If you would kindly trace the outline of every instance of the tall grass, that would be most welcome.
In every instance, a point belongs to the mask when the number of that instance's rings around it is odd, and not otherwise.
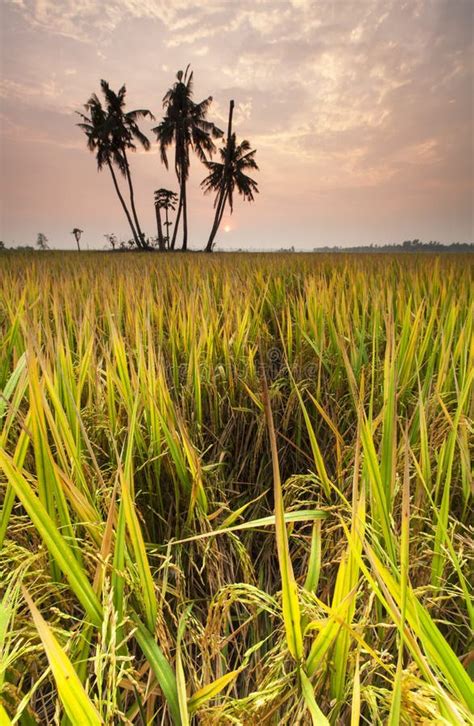
[[[470,676],[474,614],[469,581],[471,478],[469,447],[473,410],[472,261],[471,257],[261,255],[180,256],[31,254],[3,255],[0,260],[0,452],[1,488],[0,723],[266,724],[469,723],[474,705]]]

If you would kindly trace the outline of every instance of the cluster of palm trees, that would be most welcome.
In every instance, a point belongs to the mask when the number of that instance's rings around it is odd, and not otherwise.
[[[182,229],[181,250],[186,250],[188,243],[188,221],[187,182],[189,178],[191,155],[193,151],[209,172],[201,185],[204,193],[215,193],[215,215],[205,250],[209,252],[213,249],[217,233],[227,204],[232,212],[235,190],[247,201],[253,201],[258,189],[257,182],[246,174],[248,170],[258,170],[254,151],[246,139],[238,145],[232,126],[234,102],[230,102],[227,134],[219,151],[221,162],[210,160],[217,149],[215,141],[224,137],[224,133],[207,118],[212,101],[211,96],[198,103],[193,100],[193,73],[188,66],[185,71],[178,71],[175,82],[163,98],[164,117],[152,130],[159,144],[161,160],[169,168],[168,152],[174,146],[174,168],[178,182],[179,194],[163,188],[155,192],[158,250],[175,250],[178,233]],[[114,186],[132,233],[134,246],[138,249],[150,249],[151,245],[143,233],[137,213],[128,154],[140,145],[144,150],[150,149],[150,142],[137,125],[139,121],[146,118],[154,120],[154,116],[148,109],[126,110],[126,88],[124,84],[116,94],[105,80],[101,80],[102,101],[93,93],[85,105],[85,113],[80,113],[81,121],[78,125],[86,135],[88,148],[95,153],[98,169],[108,167]],[[120,178],[124,179],[127,190],[128,203],[119,183]],[[169,230],[173,225],[169,214],[175,211],[176,215],[172,236]],[[164,222],[161,215],[163,209],[165,214]]]

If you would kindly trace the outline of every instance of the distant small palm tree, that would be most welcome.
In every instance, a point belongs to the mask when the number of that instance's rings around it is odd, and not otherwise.
[[[163,100],[163,105],[165,109],[165,116],[158,126],[153,129],[160,145],[161,159],[168,169],[167,149],[174,143],[175,147],[175,154],[174,165],[180,189],[179,204],[171,246],[174,250],[181,215],[183,213],[183,234],[182,249],[187,250],[188,229],[186,189],[186,183],[189,175],[190,159],[190,150],[194,151],[203,163],[215,150],[213,139],[222,136],[222,131],[206,119],[212,100],[211,96],[197,104],[193,100],[193,75],[188,66],[185,71],[178,71],[177,80],[166,94]]]
[[[48,240],[47,236],[43,233],[38,233],[37,237],[37,241],[36,243],[38,247],[41,251],[44,251],[48,249]]]
[[[169,211],[175,211],[178,199],[178,195],[173,191],[163,188],[154,191],[155,207],[157,221],[159,249],[169,248],[169,228],[172,224],[169,220]],[[166,232],[163,236],[161,217],[161,209],[165,209],[165,220],[164,225],[166,228]]]
[[[74,236],[77,246],[79,252],[81,251],[80,246],[80,239],[83,232],[84,231],[78,228],[74,228],[71,233]]]
[[[107,233],[109,234],[104,234],[104,236],[109,244],[111,245],[113,250],[115,250],[118,243],[116,235],[113,233]]]
[[[235,190],[247,201],[254,201],[254,196],[258,191],[258,183],[244,172],[250,169],[259,170],[255,158],[256,150],[252,150],[249,141],[245,140],[237,145],[235,132],[228,137],[226,144],[219,151],[222,162],[204,162],[210,172],[200,185],[205,193],[216,192],[216,196],[214,205],[216,210],[213,225],[205,251],[212,252],[214,240],[221,222],[227,202],[232,214],[233,208],[233,197]]]

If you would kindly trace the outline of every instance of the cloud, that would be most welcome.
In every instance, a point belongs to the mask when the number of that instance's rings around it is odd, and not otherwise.
[[[171,31],[182,31],[194,26],[204,16],[214,13],[219,4],[212,2],[203,3],[202,7],[186,0],[175,0],[171,3],[166,0],[111,0],[107,3],[94,0],[38,0],[5,0],[6,4],[14,7],[22,13],[25,22],[44,31],[88,43],[94,43],[97,36],[104,38],[110,35],[121,23],[131,19],[143,19],[159,21]]]
[[[258,203],[265,224],[275,207],[287,203],[290,208],[301,199],[332,199],[335,222],[348,207],[348,195],[376,216],[391,208],[412,209],[415,197],[432,194],[432,205],[444,213],[448,198],[463,230],[470,225],[468,191],[472,178],[472,21],[474,7],[471,0],[311,0],[241,0],[234,2],[211,0],[108,0],[5,0],[3,76],[0,92],[4,102],[2,127],[10,139],[19,122],[25,138],[51,141],[47,152],[52,155],[58,132],[64,153],[79,143],[72,113],[106,77],[114,87],[126,81],[130,107],[149,106],[159,116],[164,92],[174,80],[176,71],[191,61],[195,74],[195,95],[198,100],[213,94],[212,118],[225,129],[229,99],[235,99],[234,126],[240,137],[248,138],[258,150],[262,190]],[[156,155],[139,155],[133,160],[147,181],[165,173],[158,165]],[[302,234],[306,240],[316,208],[312,202],[301,218]],[[193,160],[192,173],[199,177],[200,166]],[[373,209],[374,194],[380,199],[378,210]]]
[[[49,80],[36,84],[23,83],[11,80],[5,78],[0,80],[0,97],[5,98],[15,98],[22,101],[38,98],[52,100],[57,99],[61,94],[61,89],[57,82],[56,78],[52,76]]]

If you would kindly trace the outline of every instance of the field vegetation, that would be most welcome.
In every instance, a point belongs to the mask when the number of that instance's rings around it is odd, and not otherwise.
[[[4,254],[0,261],[0,583],[0,723],[232,725],[379,724],[469,724],[473,708],[471,635],[474,619],[469,580],[471,478],[469,448],[473,412],[472,257],[468,255],[165,255],[44,252],[40,255]]]

